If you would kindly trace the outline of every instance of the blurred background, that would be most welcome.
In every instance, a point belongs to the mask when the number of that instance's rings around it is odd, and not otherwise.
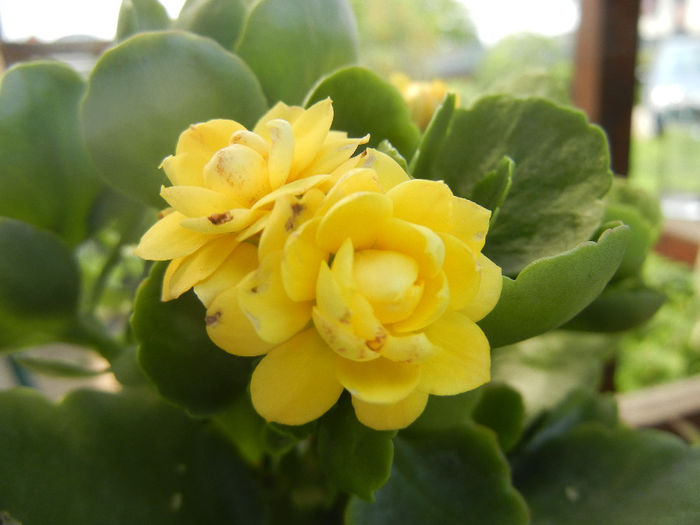
[[[411,80],[428,82],[438,78],[459,95],[460,106],[467,107],[478,97],[488,93],[503,92],[519,96],[543,96],[585,110],[591,120],[603,126],[611,141],[614,172],[660,199],[666,224],[656,251],[645,267],[647,281],[662,290],[669,299],[653,320],[640,328],[600,344],[607,347],[614,343],[618,362],[612,380],[616,389],[623,392],[690,377],[700,373],[700,301],[698,291],[700,228],[700,0],[392,0],[350,0],[358,21],[360,62],[402,86]],[[0,0],[0,49],[4,69],[17,62],[45,58],[63,60],[86,76],[99,54],[112,44],[122,0]],[[171,18],[176,17],[185,0],[161,0]]]

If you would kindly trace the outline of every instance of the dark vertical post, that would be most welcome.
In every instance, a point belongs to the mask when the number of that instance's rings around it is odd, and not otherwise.
[[[606,131],[610,143],[613,173],[627,176],[629,165],[629,157],[632,109],[635,85],[635,72],[640,0],[581,0],[581,20],[577,39],[573,93],[574,103],[588,114],[590,120],[600,125]]]

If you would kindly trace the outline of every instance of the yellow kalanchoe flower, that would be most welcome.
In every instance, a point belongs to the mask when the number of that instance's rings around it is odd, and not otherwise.
[[[190,129],[181,136],[176,154],[163,163],[173,186],[162,193],[174,209],[145,234],[136,252],[149,259],[172,259],[163,282],[163,299],[172,299],[191,287],[207,309],[206,320],[208,335],[220,348],[239,356],[263,356],[250,381],[254,408],[267,420],[292,425],[303,424],[321,416],[336,403],[343,390],[349,390],[358,420],[375,429],[395,429],[407,426],[422,413],[429,395],[454,395],[477,387],[489,379],[490,359],[488,342],[476,323],[494,307],[500,294],[501,270],[481,253],[491,212],[467,200],[455,197],[445,183],[410,178],[392,158],[371,148],[353,158],[356,147],[368,139],[353,139],[329,130],[333,114],[329,100],[306,110],[277,105],[250,132],[229,121],[213,121]]]
[[[162,213],[162,218],[144,235],[135,251],[136,255],[149,260],[171,260],[166,273],[163,289],[163,300],[173,299],[211,276],[229,257],[240,258],[250,251],[250,246],[242,246],[247,241],[257,242],[257,238],[270,219],[270,212],[276,200],[287,196],[305,194],[322,196],[321,188],[330,187],[332,173],[353,155],[358,145],[367,142],[368,138],[349,139],[345,133],[329,131],[333,116],[332,102],[327,98],[306,110],[279,103],[263,116],[252,131],[232,120],[215,120],[193,125],[180,135],[174,155],[166,158],[161,165],[173,186],[161,187],[161,195],[171,207]],[[303,215],[293,218],[293,222],[303,220]]]
[[[399,89],[403,98],[410,110],[412,118],[418,125],[421,129],[425,129],[430,122],[436,109],[442,102],[449,90],[448,86],[441,79],[436,79],[429,81],[413,81],[407,76],[401,73],[394,73],[391,78],[392,83]]]

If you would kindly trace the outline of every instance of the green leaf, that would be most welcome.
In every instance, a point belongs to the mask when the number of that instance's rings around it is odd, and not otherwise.
[[[511,485],[509,469],[492,432],[476,426],[405,438],[399,435],[395,440],[395,457],[390,479],[376,494],[376,502],[372,503],[352,498],[345,517],[347,525],[404,525],[438,523],[446,525],[491,524],[504,524],[515,525],[528,523],[528,512],[522,497]]]
[[[58,405],[52,404],[30,389],[0,392],[0,413],[4,416],[0,429],[0,462],[3,466],[3,474],[0,478],[0,506],[26,525],[37,524],[72,525],[98,522],[102,525],[121,525],[128,523],[156,525],[199,524],[263,524],[263,510],[259,485],[228,444],[206,424],[188,417],[181,411],[160,401],[129,394],[116,395],[91,391],[77,391],[70,394]]]
[[[530,422],[544,411],[554,407],[576,389],[583,389],[591,392],[598,389],[601,381],[604,360],[608,358],[614,349],[608,336],[558,331],[527,340],[516,345],[499,348],[494,351],[492,357],[492,373],[493,381],[505,383],[518,391],[524,401],[526,422]]]
[[[122,0],[121,6],[119,11],[116,35],[116,40],[121,41],[137,33],[155,30],[167,29],[170,25],[170,20],[164,7],[158,0]]]
[[[289,104],[300,104],[308,90],[322,76],[342,66],[355,62],[357,57],[357,30],[353,13],[347,0],[262,0],[253,6],[245,24],[235,50],[250,66],[259,78],[269,102],[283,101]]]
[[[77,263],[68,247],[56,236],[25,223],[11,219],[0,218],[0,304],[0,348],[42,343],[54,340],[72,324],[77,312],[80,283],[80,276]]]
[[[410,163],[410,172],[413,177],[436,180],[433,170],[436,159],[444,140],[456,106],[456,95],[453,93],[448,93],[445,98],[435,112],[425,131]]]
[[[139,342],[138,356],[141,366],[165,398],[180,405],[195,414],[213,414],[224,409],[245,390],[250,374],[251,360],[226,353],[211,342],[206,331],[205,308],[191,291],[173,301],[165,302],[160,301],[162,280],[167,264],[157,262],[146,280],[142,283],[137,294],[131,323],[136,337]]]
[[[213,420],[221,431],[236,447],[243,458],[253,465],[259,465],[265,453],[263,438],[263,429],[266,425],[265,420],[253,409],[249,394],[245,393],[236,398],[224,411],[220,412],[214,416]]]
[[[370,133],[369,147],[375,147],[386,139],[406,158],[410,158],[416,148],[420,135],[417,127],[413,122],[408,108],[396,87],[369,70],[356,66],[352,66],[338,71],[324,78],[309,94],[305,103],[306,107],[329,96],[333,100],[334,115],[333,128],[340,131],[346,131],[351,137],[361,137]]]
[[[493,430],[496,434],[501,448],[505,451],[510,450],[517,442],[524,428],[524,405],[521,395],[515,390],[505,384],[489,383],[481,388],[482,392],[478,403],[471,414],[474,421]]]
[[[596,242],[587,241],[572,249],[554,257],[544,258],[530,264],[513,280],[504,276],[502,294],[494,310],[479,323],[493,347],[514,343],[559,327],[578,313],[600,294],[617,269],[623,257],[630,229],[622,224],[604,231]]]
[[[191,124],[215,118],[230,118],[250,127],[265,110],[266,104],[258,82],[248,67],[238,58],[208,39],[183,32],[163,32],[136,35],[106,52],[97,63],[88,81],[88,89],[83,102],[82,115],[86,138],[91,154],[102,174],[110,184],[130,196],[157,207],[164,205],[159,196],[160,186],[168,181],[158,166],[164,157],[173,153],[179,134]]]
[[[589,125],[582,112],[561,107],[543,99],[517,99],[503,95],[484,97],[471,108],[455,110],[448,134],[435,161],[432,178],[445,180],[457,195],[469,198],[479,180],[495,168],[505,155],[516,163],[511,190],[503,203],[499,216],[488,234],[485,253],[501,267],[506,275],[515,275],[532,261],[565,251],[590,238],[599,225],[603,210],[601,198],[609,189],[612,179],[609,169],[609,157],[605,135],[598,127]]]
[[[240,33],[247,10],[243,0],[187,0],[181,10],[178,17],[173,23],[174,27],[209,37],[216,41],[226,49],[232,49]]]
[[[402,434],[406,434],[447,430],[466,426],[472,423],[471,414],[481,397],[482,389],[480,388],[452,396],[430,396],[426,408],[417,420],[404,430]]]
[[[508,193],[512,184],[512,179],[515,169],[515,165],[513,161],[505,156],[498,164],[496,168],[479,181],[475,186],[471,196],[472,201],[492,211],[490,222],[491,225],[496,221],[500,208]]]
[[[320,420],[317,443],[319,460],[322,468],[331,481],[340,489],[370,501],[374,499],[373,493],[387,482],[390,475],[394,449],[392,439],[396,435],[396,431],[375,431],[358,422],[348,397],[344,396],[340,402]]]
[[[562,327],[566,329],[605,332],[615,332],[628,330],[642,324],[652,318],[666,300],[665,296],[657,291],[648,287],[637,277],[631,277],[621,281],[611,283],[596,299],[574,318]]]
[[[520,462],[515,473],[515,484],[521,489],[531,508],[533,525],[552,525],[564,523],[571,525],[598,523],[621,525],[638,525],[642,524],[695,525],[700,517],[700,449],[688,447],[674,436],[658,431],[639,431],[623,428],[608,429],[598,424],[592,423],[580,426],[565,434],[550,440]]]
[[[85,90],[85,83],[74,70],[57,62],[33,62],[15,66],[6,72],[0,85],[0,163],[2,170],[0,181],[0,215],[17,219],[56,233],[71,244],[76,244],[86,237],[88,220],[91,208],[102,185],[90,160],[81,135],[78,117],[78,104]]]
[[[262,437],[264,450],[270,454],[275,455],[281,455],[285,454],[291,450],[301,441],[305,440],[311,436],[315,430],[317,425],[316,420],[303,425],[295,426],[285,425],[273,422],[265,423],[262,429]]]

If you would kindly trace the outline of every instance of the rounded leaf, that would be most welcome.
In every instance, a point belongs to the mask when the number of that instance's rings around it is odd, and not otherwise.
[[[170,20],[164,7],[158,0],[122,0],[117,23],[116,40],[121,41],[134,34],[147,31],[165,29],[170,25]]]
[[[174,28],[186,30],[211,38],[227,49],[232,49],[238,37],[247,13],[246,4],[243,0],[187,0],[181,10],[178,17],[173,23]]]

